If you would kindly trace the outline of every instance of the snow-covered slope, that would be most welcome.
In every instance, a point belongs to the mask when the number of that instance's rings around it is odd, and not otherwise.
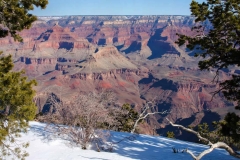
[[[51,132],[44,130],[46,125],[42,123],[34,122],[30,122],[30,128],[28,134],[23,134],[19,141],[30,142],[30,146],[27,150],[30,156],[25,159],[30,160],[90,160],[130,160],[134,159],[147,160],[192,160],[191,156],[187,153],[172,153],[172,147],[174,147],[181,150],[187,148],[193,151],[200,152],[209,147],[202,145],[171,139],[166,138],[159,136],[153,136],[141,135],[137,136],[136,140],[132,141],[128,140],[123,141],[114,147],[114,152],[98,152],[94,150],[83,150],[80,148],[69,145],[68,141],[61,139],[55,137]],[[218,149],[203,157],[203,160],[235,160],[235,158],[231,157],[225,150]],[[111,132],[113,136],[113,140],[117,141],[125,137],[130,136],[130,133]]]

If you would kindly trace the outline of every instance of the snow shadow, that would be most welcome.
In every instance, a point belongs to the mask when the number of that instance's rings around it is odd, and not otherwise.
[[[194,154],[198,154],[209,147],[204,145],[176,140],[168,138],[154,136],[140,135],[135,139],[137,140],[132,141],[126,140],[120,143],[116,146],[115,145],[115,150],[119,155],[134,159],[149,160],[171,160],[176,159],[181,160],[192,159],[192,157],[187,153],[182,153],[181,151],[185,149],[191,150]],[[235,158],[230,156],[229,155],[225,150],[219,149],[215,150],[209,154],[203,157],[202,160],[211,160],[215,159],[222,160],[235,160]],[[113,132],[114,136],[113,136],[115,140],[119,140],[125,136],[127,136],[126,132],[125,134],[121,133]],[[179,153],[173,153],[172,146],[180,151]]]
[[[31,130],[34,134],[35,135],[39,137],[40,137],[40,139],[44,142],[50,142],[54,140],[58,137],[55,133],[56,133],[56,129],[53,128],[55,127],[50,126],[52,127],[50,127],[45,124],[39,125],[40,124],[35,125],[33,123],[30,127],[30,132]]]
[[[81,157],[86,159],[95,160],[110,160],[108,159],[102,158],[94,157],[80,156]]]
[[[191,150],[194,154],[198,154],[204,150],[208,148],[208,146],[184,141],[157,136],[139,135],[133,137],[136,137],[132,139],[126,138],[133,135],[129,133],[117,132],[111,132],[112,137],[108,140],[113,143],[113,152],[107,152],[103,151],[95,153],[93,149],[87,150],[81,150],[81,148],[76,146],[65,149],[72,151],[79,149],[78,155],[80,159],[106,160],[114,159],[114,154],[125,159],[153,160],[190,160],[193,158],[187,153],[181,153],[182,150],[186,149]],[[62,146],[66,145],[69,141],[63,137],[56,135],[54,130],[45,129],[46,124],[32,123],[30,126],[30,131],[43,142],[51,145],[49,146],[56,146],[60,145]],[[236,158],[232,157],[224,150],[220,149],[217,149],[203,157],[202,160],[236,160]],[[173,153],[173,147],[180,151],[179,153]],[[115,143],[120,141],[120,143]]]

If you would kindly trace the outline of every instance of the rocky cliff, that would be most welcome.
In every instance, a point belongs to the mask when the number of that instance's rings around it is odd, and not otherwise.
[[[155,111],[168,110],[171,112],[166,115],[157,115],[149,118],[148,123],[151,126],[156,126],[156,129],[164,127],[166,124],[164,119],[166,116],[175,121],[182,119],[188,119],[193,116],[198,117],[190,123],[196,124],[200,123],[204,116],[199,116],[201,113],[218,108],[232,107],[232,104],[224,99],[221,94],[216,95],[212,101],[212,92],[216,90],[218,85],[211,83],[214,76],[214,69],[210,71],[199,71],[197,64],[199,59],[193,57],[194,53],[188,51],[186,48],[177,46],[175,42],[177,39],[176,33],[192,35],[191,28],[194,24],[194,18],[189,16],[67,16],[63,17],[41,17],[34,23],[32,28],[28,30],[24,30],[21,34],[24,39],[23,43],[14,42],[10,37],[0,39],[0,46],[5,54],[12,54],[15,62],[15,70],[26,69],[26,76],[37,79],[38,85],[36,89],[39,96],[36,100],[39,107],[39,112],[42,112],[46,101],[46,93],[51,92],[61,94],[64,98],[68,99],[82,91],[86,92],[104,89],[112,89],[116,94],[120,103],[127,103],[134,104],[138,112],[144,102],[155,99],[156,105]],[[220,80],[228,79],[232,73],[237,73],[239,70],[233,67],[228,71],[220,71]]]

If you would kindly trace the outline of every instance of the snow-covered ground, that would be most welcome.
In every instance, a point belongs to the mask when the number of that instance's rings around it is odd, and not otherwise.
[[[30,128],[28,134],[23,134],[20,140],[26,142],[30,142],[30,146],[27,148],[27,152],[31,155],[25,159],[30,160],[93,160],[130,160],[134,159],[147,160],[190,160],[193,158],[187,153],[172,153],[172,147],[174,147],[181,150],[187,148],[192,151],[195,151],[195,153],[198,153],[209,147],[207,146],[167,138],[159,136],[155,136],[139,135],[134,141],[126,140],[122,142],[115,146],[113,152],[98,152],[94,150],[83,150],[80,148],[69,145],[68,141],[58,138],[54,137],[52,133],[48,131],[44,130],[46,125],[42,123],[34,122],[30,122]],[[235,160],[235,158],[231,157],[226,151],[221,149],[218,149],[203,157],[203,160]],[[113,140],[116,141],[120,140],[125,137],[129,136],[131,135],[127,133],[115,132],[111,132],[113,136]]]

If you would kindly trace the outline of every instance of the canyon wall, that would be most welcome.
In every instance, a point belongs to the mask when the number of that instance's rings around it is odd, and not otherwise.
[[[233,104],[225,100],[221,94],[216,95],[212,100],[212,92],[216,91],[218,87],[217,84],[211,82],[214,76],[215,70],[207,71],[199,71],[197,63],[202,58],[194,58],[194,52],[189,52],[184,46],[180,47],[175,44],[177,37],[176,33],[190,35],[194,35],[190,28],[194,25],[194,18],[189,16],[66,16],[64,17],[39,17],[30,30],[25,30],[20,33],[24,40],[23,43],[14,42],[12,38],[8,37],[0,39],[0,46],[5,54],[12,54],[15,64],[14,70],[25,70],[28,77],[38,81],[36,102],[38,106],[38,111],[43,113],[47,97],[47,93],[55,93],[68,100],[76,94],[84,92],[104,90],[112,90],[115,94],[120,104],[129,103],[135,106],[136,110],[140,111],[143,104],[149,101],[153,101],[157,104],[153,111],[169,110],[168,114],[164,115],[156,115],[151,117],[147,120],[148,124],[148,128],[141,131],[151,134],[149,127],[154,127],[161,134],[166,134],[161,129],[167,125],[165,118],[166,116],[175,122],[195,116],[189,120],[189,124],[196,125],[201,122],[203,117],[200,113],[204,113],[213,109],[232,107]],[[220,80],[228,79],[232,74],[239,70],[234,67],[227,71],[220,71]],[[212,26],[207,24],[207,28]]]

